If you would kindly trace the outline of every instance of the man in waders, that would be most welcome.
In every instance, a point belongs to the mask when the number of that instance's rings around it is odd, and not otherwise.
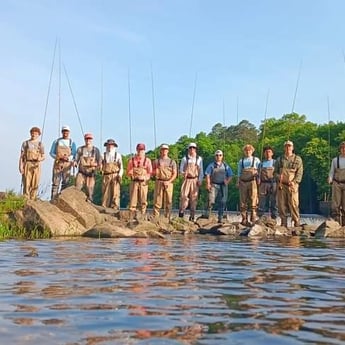
[[[177,165],[175,161],[169,157],[169,146],[163,143],[160,148],[160,157],[153,162],[153,172],[152,174],[155,178],[154,198],[153,213],[153,217],[159,216],[160,209],[164,206],[164,216],[170,220],[173,197],[173,183],[177,176]]]
[[[183,178],[183,182],[181,188],[180,204],[179,215],[180,219],[184,217],[184,213],[189,203],[190,211],[190,216],[189,220],[194,222],[199,190],[200,185],[201,186],[204,174],[203,169],[203,162],[202,158],[197,153],[197,145],[194,143],[190,143],[188,147],[188,151],[186,155],[182,159],[180,165],[180,173]]]
[[[123,168],[122,155],[117,152],[117,143],[112,139],[108,139],[104,144],[106,150],[103,155],[102,166],[101,170],[102,174],[102,206],[106,208],[112,208],[115,210],[120,210],[120,188],[122,180],[123,172]]]
[[[51,199],[52,200],[57,197],[61,183],[61,191],[68,186],[71,174],[71,169],[76,153],[76,145],[70,137],[70,130],[69,126],[63,126],[61,130],[62,136],[53,142],[50,151],[50,155],[54,160],[53,169]]]
[[[139,203],[140,216],[144,219],[146,218],[147,202],[148,187],[148,183],[151,177],[152,171],[152,164],[150,159],[146,156],[145,152],[146,148],[144,143],[139,143],[136,147],[136,154],[128,161],[127,170],[127,176],[131,179],[130,186],[130,205],[129,203],[130,216],[131,220],[136,214],[136,210]]]
[[[233,174],[232,169],[223,160],[223,153],[220,149],[215,152],[215,157],[214,162],[210,163],[207,167],[205,171],[206,181],[206,188],[209,192],[208,197],[208,207],[206,215],[208,219],[213,207],[218,197],[217,209],[218,207],[218,223],[223,223],[223,217],[224,211],[228,196],[228,185],[231,181]]]
[[[345,141],[342,141],[339,147],[340,154],[337,157],[333,158],[331,165],[328,179],[328,183],[332,184],[332,196],[331,213],[331,217],[341,225],[345,227]]]
[[[276,204],[277,190],[277,185],[276,181],[274,177],[274,169],[275,159],[273,159],[274,152],[272,146],[267,146],[263,148],[264,159],[259,165],[259,177],[258,181],[259,189],[259,203],[258,214],[260,217],[264,215],[266,211],[270,211],[270,215],[272,219],[277,219],[277,208]]]
[[[289,140],[284,143],[284,155],[278,158],[275,163],[274,170],[275,178],[278,184],[277,195],[278,209],[281,220],[281,225],[287,227],[287,221],[289,212],[295,227],[300,226],[299,199],[299,185],[303,176],[303,163],[301,157],[294,153],[294,145],[292,141]]]
[[[94,191],[96,170],[100,168],[101,164],[101,158],[99,149],[93,145],[93,135],[90,133],[86,133],[84,136],[85,144],[77,149],[76,157],[74,164],[78,168],[78,172],[76,178],[76,188],[80,190],[85,186],[86,190],[87,200],[91,202],[93,201],[93,195]]]
[[[44,148],[43,143],[38,139],[41,134],[40,128],[36,127],[32,127],[30,130],[30,138],[22,143],[19,161],[19,171],[22,176],[23,195],[28,199],[35,200],[37,196],[41,172],[41,162],[45,159]]]
[[[257,215],[258,191],[257,181],[258,175],[258,170],[260,162],[259,158],[252,156],[255,150],[253,146],[247,143],[243,148],[243,152],[244,156],[239,160],[238,165],[238,176],[237,187],[239,188],[240,204],[241,220],[241,224],[246,226],[250,224],[248,221],[248,215],[247,211],[249,207],[250,213],[250,221],[252,225],[258,218]]]

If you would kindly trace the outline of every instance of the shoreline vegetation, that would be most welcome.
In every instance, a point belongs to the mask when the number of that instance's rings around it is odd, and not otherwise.
[[[50,237],[48,232],[44,233],[35,228],[28,230],[22,225],[18,223],[14,216],[16,212],[23,210],[26,204],[26,200],[23,196],[17,195],[14,191],[10,191],[4,192],[0,192],[0,239],[32,239],[46,238]]]

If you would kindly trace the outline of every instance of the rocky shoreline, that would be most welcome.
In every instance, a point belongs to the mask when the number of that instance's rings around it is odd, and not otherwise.
[[[201,216],[197,218],[195,222],[190,222],[183,218],[173,217],[169,220],[164,217],[159,217],[148,220],[144,219],[137,219],[130,221],[129,213],[126,209],[116,212],[111,209],[106,209],[100,206],[94,205],[86,201],[85,194],[74,187],[69,187],[63,191],[54,202],[44,201],[27,201],[24,208],[15,212],[14,217],[17,224],[24,227],[28,231],[32,229],[48,231],[52,237],[70,236],[80,236],[98,238],[123,238],[127,237],[146,238],[164,238],[169,235],[175,235],[196,234],[225,235],[234,237],[243,236],[263,238],[277,236],[292,236],[315,237],[319,238],[328,237],[345,238],[345,227],[341,227],[338,223],[332,220],[325,220],[318,224],[303,224],[298,228],[278,226],[276,221],[264,216],[254,224],[247,226],[243,226],[237,221],[231,221],[231,217],[225,218],[223,224],[218,223],[215,216],[206,219]]]

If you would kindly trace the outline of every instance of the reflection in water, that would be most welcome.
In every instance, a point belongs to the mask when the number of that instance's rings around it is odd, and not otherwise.
[[[276,344],[342,344],[345,340],[344,321],[345,299],[345,267],[344,242],[320,241],[295,237],[261,241],[257,239],[230,240],[226,238],[185,236],[177,239],[152,240],[148,239],[97,240],[83,239],[64,241],[40,241],[30,242],[30,246],[23,242],[11,241],[1,243],[4,254],[0,260],[1,283],[0,288],[0,335],[3,343],[20,344],[106,345],[111,344],[223,344],[227,343],[246,344],[250,343],[263,344],[270,342]],[[38,256],[27,256],[22,253],[37,252]]]

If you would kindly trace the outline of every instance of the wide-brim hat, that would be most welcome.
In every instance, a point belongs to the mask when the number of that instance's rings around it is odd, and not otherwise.
[[[104,144],[105,148],[107,145],[115,145],[113,146],[118,147],[118,145],[115,141],[114,139],[108,139]]]

